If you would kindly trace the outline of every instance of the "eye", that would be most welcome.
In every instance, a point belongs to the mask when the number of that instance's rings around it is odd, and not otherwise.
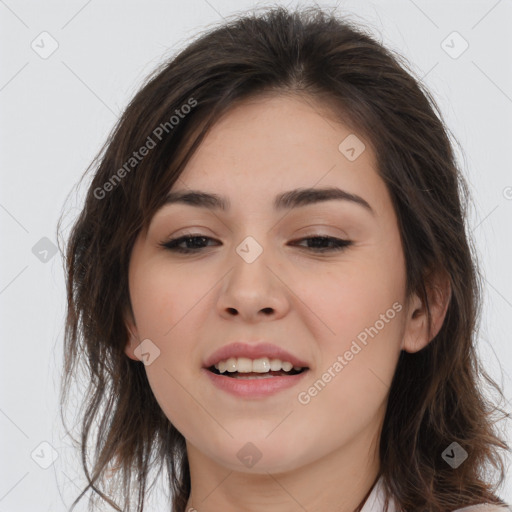
[[[196,253],[200,252],[205,248],[208,241],[215,241],[214,239],[200,234],[190,234],[161,243],[160,245],[170,251],[181,253]],[[294,242],[313,241],[312,246],[302,247],[317,253],[326,252],[340,251],[351,245],[353,241],[327,236],[315,236],[300,239]],[[182,247],[184,243],[187,247]]]
[[[340,251],[351,245],[352,245],[352,241],[337,238],[328,236],[315,236],[313,237],[309,237],[297,240],[300,242],[305,241],[313,241],[313,247],[306,247],[306,249],[310,249],[316,252],[325,252]],[[332,244],[329,248],[326,244]]]
[[[203,235],[197,234],[190,234],[184,236],[161,243],[160,245],[165,248],[174,252],[185,253],[200,252],[200,250],[204,248],[205,241],[211,240],[213,241],[214,239]],[[188,247],[181,247],[184,242]]]

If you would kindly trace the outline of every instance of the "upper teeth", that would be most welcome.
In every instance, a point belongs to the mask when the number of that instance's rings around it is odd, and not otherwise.
[[[234,357],[221,361],[213,366],[221,373],[230,372],[251,373],[249,372],[265,373],[271,371],[289,371],[293,368],[295,370],[301,370],[302,367],[295,366],[291,363],[287,361],[283,361],[279,359],[270,359],[266,357],[255,359],[254,360],[243,357],[235,358]]]

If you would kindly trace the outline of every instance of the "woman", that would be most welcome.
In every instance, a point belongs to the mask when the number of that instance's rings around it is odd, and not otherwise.
[[[261,510],[415,511],[504,510],[504,502],[494,493],[504,478],[504,466],[498,448],[509,449],[494,431],[491,407],[479,386],[478,375],[486,375],[477,358],[474,334],[480,306],[478,272],[466,233],[465,186],[434,100],[399,59],[361,29],[314,8],[291,13],[279,7],[257,16],[245,16],[205,34],[157,71],[133,99],[106,144],[67,249],[68,308],[63,402],[81,361],[90,375],[82,433],[84,455],[93,421],[101,420],[94,438],[97,451],[87,476],[90,488],[118,510],[143,510],[149,472],[166,467],[174,511]],[[498,483],[481,472],[490,465],[498,470]],[[116,504],[116,491],[125,501]]]

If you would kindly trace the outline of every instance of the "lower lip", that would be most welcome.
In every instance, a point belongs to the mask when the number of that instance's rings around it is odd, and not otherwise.
[[[268,378],[240,379],[216,374],[203,367],[201,371],[205,372],[213,384],[220,389],[238,397],[247,398],[261,398],[269,396],[281,391],[292,387],[299,383],[309,371],[307,369],[299,374],[288,376],[279,376]]]

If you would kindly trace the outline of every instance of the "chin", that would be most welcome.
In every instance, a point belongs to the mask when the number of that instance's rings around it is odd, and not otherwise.
[[[230,470],[250,474],[272,474],[289,472],[308,463],[306,455],[303,451],[304,447],[301,443],[295,442],[288,446],[284,446],[277,438],[272,440],[262,437],[261,440],[249,441],[244,441],[230,440],[225,447],[222,453],[213,454],[213,458],[221,465]],[[298,445],[301,450],[300,454],[297,449]]]

